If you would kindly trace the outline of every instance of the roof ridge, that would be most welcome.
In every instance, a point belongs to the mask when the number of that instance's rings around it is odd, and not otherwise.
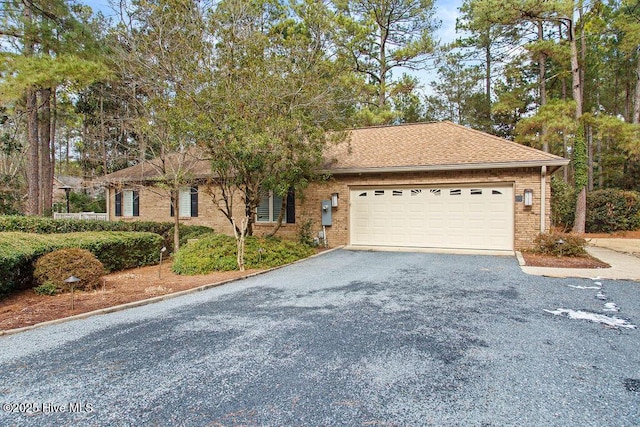
[[[365,130],[370,129],[392,128],[401,127],[406,127],[418,125],[435,124],[441,123],[444,121],[425,121],[421,122],[402,123],[396,124],[383,124],[379,125],[365,126],[350,128],[345,129],[345,131]]]
[[[529,151],[535,152],[538,154],[542,154],[547,156],[551,159],[564,159],[564,157],[558,156],[533,147],[527,146],[514,141],[509,140],[483,131],[478,130],[455,123],[447,120],[441,122],[465,129],[465,130],[491,137],[500,141],[504,143],[508,143],[513,146],[517,146],[519,148],[525,149]]]

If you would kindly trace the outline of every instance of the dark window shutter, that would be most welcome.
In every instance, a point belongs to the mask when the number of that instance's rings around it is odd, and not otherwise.
[[[175,213],[174,205],[175,201],[176,200],[172,197],[170,205],[170,216],[173,217],[174,217]]]
[[[139,216],[139,191],[133,191],[133,216]]]
[[[115,216],[122,216],[122,192],[117,192],[116,190],[115,197]]]
[[[287,223],[294,224],[295,222],[295,193],[293,188],[290,188],[287,194],[286,221]]]
[[[195,186],[191,188],[191,217],[198,217],[198,188],[199,187]]]

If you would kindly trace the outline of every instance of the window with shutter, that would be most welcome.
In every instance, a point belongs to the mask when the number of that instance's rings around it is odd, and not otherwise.
[[[128,217],[132,217],[134,212],[133,205],[133,190],[124,190],[123,193],[123,216]]]
[[[139,191],[130,189],[126,189],[121,192],[116,193],[115,202],[115,216],[121,216],[128,217],[139,216],[140,207],[139,200]]]
[[[257,208],[257,222],[270,222],[270,192],[262,195],[260,203]]]
[[[191,217],[191,191],[190,187],[180,188],[179,195],[179,217]]]
[[[282,196],[273,193],[273,191],[263,193],[260,203],[257,208],[257,213],[256,222],[277,222],[279,216],[282,208]],[[287,197],[287,208],[283,217],[283,223],[293,223],[295,220],[295,203],[293,193],[291,190]]]
[[[122,216],[122,192],[116,192],[115,197],[115,216]]]

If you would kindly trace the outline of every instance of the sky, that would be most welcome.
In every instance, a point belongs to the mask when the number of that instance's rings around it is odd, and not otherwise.
[[[436,35],[441,42],[450,42],[454,40],[456,36],[455,31],[456,19],[459,15],[458,8],[462,5],[462,0],[435,0],[436,18],[442,23]],[[78,0],[91,7],[95,12],[100,11],[107,17],[114,16],[114,12],[112,8],[109,4],[109,0]],[[429,82],[436,79],[436,73],[432,70],[421,70],[419,71],[409,72],[409,74],[416,76],[420,81],[424,93],[430,94]]]
[[[458,14],[458,7],[462,4],[462,0],[435,0],[436,10],[436,17],[443,22],[440,29],[438,32],[438,37],[443,41],[452,41],[455,37],[455,25]],[[109,0],[78,0],[81,2],[91,7],[95,12],[100,11],[106,16],[113,16],[114,12],[109,4]]]

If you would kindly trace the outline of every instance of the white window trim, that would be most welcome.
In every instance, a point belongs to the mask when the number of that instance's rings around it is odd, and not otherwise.
[[[263,198],[261,198],[261,203],[256,209],[256,223],[261,224],[277,223],[278,214],[274,216],[275,212],[274,205],[274,192],[270,189],[268,198],[269,202],[268,201],[269,211],[269,219],[265,221],[260,219],[257,210],[262,203]],[[283,217],[283,226],[286,222],[286,210]],[[275,195],[276,198],[279,198],[280,196]]]
[[[124,189],[122,192],[122,208],[121,206],[122,213],[122,217],[134,217],[133,212],[134,190],[130,189]]]
[[[191,218],[191,187],[183,187],[179,189],[178,201],[179,209],[179,218]]]

